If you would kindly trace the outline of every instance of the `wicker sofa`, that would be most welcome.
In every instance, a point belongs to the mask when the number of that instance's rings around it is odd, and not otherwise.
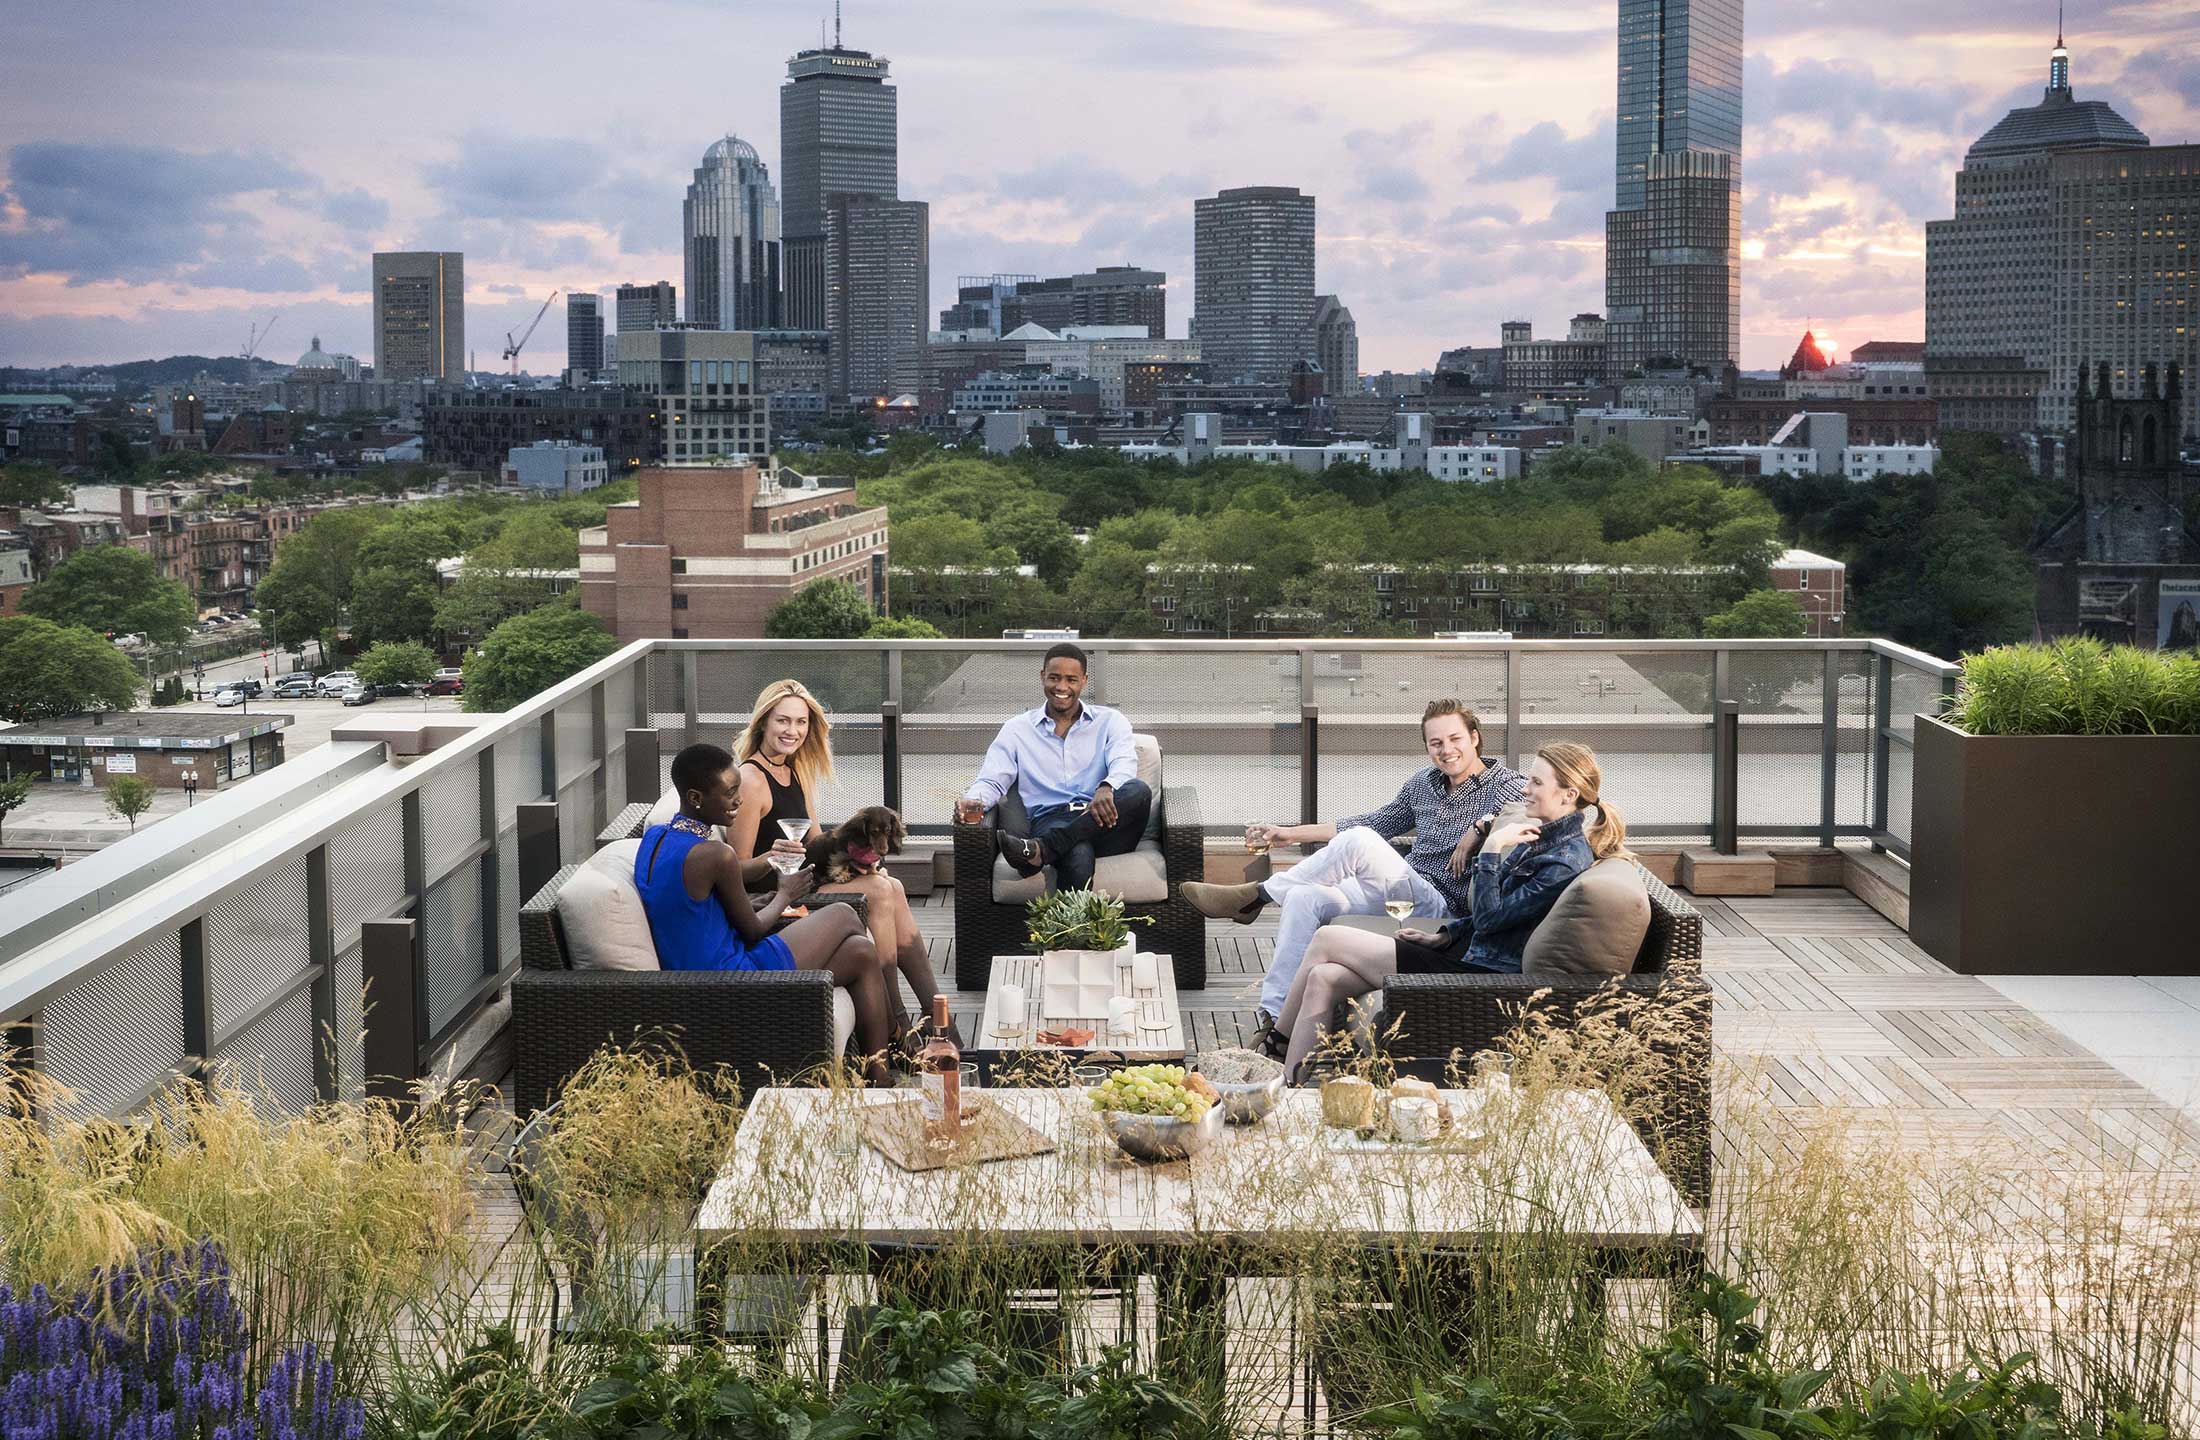
[[[1197,794],[1189,787],[1171,787],[1161,783],[1158,743],[1141,733],[1141,776],[1153,790],[1153,823],[1139,849],[1150,854],[1102,858],[1095,872],[1095,887],[1107,889],[1111,867],[1122,862],[1146,862],[1157,848],[1165,880],[1163,899],[1125,902],[1126,915],[1151,919],[1135,931],[1139,948],[1169,955],[1178,990],[1205,989],[1207,971],[1205,918],[1180,896],[1183,882],[1202,879],[1204,866],[1201,814]],[[963,991],[982,991],[987,988],[993,956],[1028,951],[1025,903],[1041,886],[1037,879],[1018,883],[996,850],[995,831],[1004,821],[1013,833],[1029,834],[1028,819],[1019,790],[1013,784],[1003,799],[976,823],[956,822],[953,829],[956,984]]]
[[[1646,871],[1640,875],[1650,899],[1650,923],[1631,973],[1615,978],[1576,977],[1553,980],[1501,974],[1422,974],[1394,976],[1384,983],[1381,1012],[1373,1020],[1379,1034],[1396,1022],[1400,1032],[1390,1046],[1402,1072],[1440,1080],[1455,1054],[1463,1057],[1495,1047],[1528,1011],[1564,1022],[1589,1005],[1617,993],[1655,1001],[1653,1047],[1674,1061],[1674,1084],[1660,1102],[1635,1120],[1639,1132],[1691,1205],[1708,1204],[1711,1174],[1711,1102],[1712,998],[1701,972],[1704,922],[1694,907]],[[1628,1024],[1631,1012],[1623,1004],[1612,1011],[1615,1019]]]
[[[746,1091],[793,1077],[825,1063],[834,1054],[834,983],[825,972],[759,971],[731,975],[719,972],[574,970],[556,907],[557,894],[579,867],[567,865],[519,909],[522,968],[511,985],[515,1112],[523,1116],[550,1103],[568,1079],[605,1044],[661,1034],[700,1068],[727,1065]],[[862,914],[862,896],[839,897]]]

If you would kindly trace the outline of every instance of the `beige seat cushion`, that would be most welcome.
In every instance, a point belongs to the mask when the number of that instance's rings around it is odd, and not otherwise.
[[[834,1055],[841,1055],[847,1052],[855,1031],[856,1012],[852,998],[846,989],[836,985],[833,990]]]
[[[631,838],[607,846],[581,865],[559,890],[556,905],[573,969],[644,971],[661,969],[642,899],[632,879],[641,840]]]
[[[672,818],[680,812],[681,806],[679,794],[676,789],[669,787],[652,807],[645,818],[645,829],[653,826],[669,824]],[[714,838],[725,840],[724,827],[713,826],[712,831]]]
[[[1523,974],[1532,979],[1568,976],[1609,976],[1631,973],[1650,923],[1650,902],[1638,869],[1632,860],[1617,856],[1596,863],[1566,887],[1551,910],[1532,932],[1523,955]]]
[[[1115,895],[1128,903],[1158,903],[1168,898],[1165,858],[1158,842],[1143,839],[1135,849],[1123,854],[1099,857],[1095,865],[1094,888]],[[993,873],[993,898],[997,903],[1020,904],[1039,897],[1051,887],[1051,870],[1027,877],[1019,875],[997,855]]]

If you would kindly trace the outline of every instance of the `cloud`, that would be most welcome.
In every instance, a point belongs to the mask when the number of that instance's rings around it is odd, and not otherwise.
[[[65,274],[77,286],[104,280],[143,281],[176,278],[214,257],[233,255],[259,238],[260,222],[238,202],[255,195],[297,196],[312,191],[315,183],[287,160],[264,151],[191,152],[163,147],[65,142],[35,142],[15,146],[9,154],[7,187],[0,191],[0,214],[19,213],[0,233],[0,273],[18,276],[33,272]]]
[[[1556,122],[1542,121],[1524,130],[1476,169],[1475,178],[1486,181],[1550,180],[1564,192],[1600,192],[1609,195],[1613,182],[1615,162],[1615,131],[1611,116],[1602,117],[1596,128],[1581,136],[1569,136]]]
[[[331,191],[326,194],[321,203],[322,213],[330,220],[352,232],[371,232],[379,230],[389,219],[390,207],[386,201],[362,188]]]
[[[455,159],[423,166],[423,179],[453,215],[528,220],[576,219],[587,213],[589,196],[599,186],[608,167],[602,150],[588,141],[475,133],[462,137]]]

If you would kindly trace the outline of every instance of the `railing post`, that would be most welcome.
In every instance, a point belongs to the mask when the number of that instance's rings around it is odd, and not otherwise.
[[[1732,855],[1738,853],[1738,772],[1740,703],[1729,699],[1715,701],[1714,715],[1712,797],[1712,847],[1718,854]]]
[[[881,706],[881,748],[883,804],[898,813],[903,810],[903,782],[900,741],[900,706],[896,701],[886,700]]]
[[[1301,708],[1300,737],[1300,825],[1319,824],[1319,705],[1311,702],[1303,702]]]
[[[405,868],[405,883],[412,900],[405,933],[407,976],[403,993],[408,999],[402,1007],[392,1004],[388,1013],[394,1023],[402,1017],[406,1022],[407,1063],[404,1072],[407,1079],[417,1077],[419,1052],[431,1033],[431,1011],[425,952],[425,937],[421,926],[427,889],[425,844],[421,792],[416,788],[403,795],[400,808]],[[394,966],[397,960],[393,952],[384,963]]]
[[[680,700],[683,713],[684,733],[683,744],[695,743],[699,736],[699,696],[698,653],[691,648],[680,651],[678,669]]]
[[[322,844],[307,852],[307,898],[309,954],[319,973],[311,988],[312,1027],[315,1038],[315,1092],[321,1102],[332,1102],[340,1098],[342,1075],[340,1047],[345,1041],[338,1029],[340,1012],[336,990],[335,959],[329,886],[327,846]]]
[[[1517,771],[1525,770],[1527,751],[1523,743],[1522,722],[1522,655],[1517,646],[1507,644],[1505,651],[1505,710],[1506,746],[1509,767]]]
[[[1875,651],[1873,657],[1873,702],[1871,746],[1871,811],[1872,845],[1875,850],[1884,850],[1880,837],[1890,834],[1889,823],[1893,658]]]
[[[1820,845],[1829,849],[1835,844],[1838,800],[1837,770],[1840,750],[1840,668],[1838,652],[1830,648],[1823,652],[1823,678]]]
[[[205,951],[203,918],[193,918],[178,929],[178,945],[182,982],[182,1015],[183,1051],[186,1067],[196,1074],[204,1075],[211,1060],[211,981]]]
[[[663,789],[662,763],[657,732],[653,729],[636,728],[627,730],[625,741],[625,780],[627,803],[642,801],[654,802]]]
[[[416,1017],[427,1002],[413,959],[417,926],[412,919],[366,920],[362,926],[362,966],[369,1005],[363,1052],[367,1096],[406,1104],[412,1099],[412,1085],[419,1077],[419,1038]]]
[[[556,801],[525,802],[517,806],[517,864],[520,893],[513,905],[514,912],[553,878],[562,864],[559,805]]]

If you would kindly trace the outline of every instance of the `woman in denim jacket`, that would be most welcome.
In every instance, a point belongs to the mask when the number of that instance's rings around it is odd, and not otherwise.
[[[1278,1021],[1278,1030],[1289,1036],[1285,1071],[1296,1077],[1338,1004],[1379,989],[1393,973],[1463,972],[1519,973],[1528,937],[1572,881],[1597,861],[1624,852],[1624,817],[1601,797],[1601,773],[1593,752],[1587,746],[1562,741],[1540,749],[1527,771],[1526,821],[1498,829],[1484,839],[1480,830],[1470,829],[1454,862],[1476,866],[1471,915],[1431,932],[1406,927],[1393,938],[1333,925],[1319,931]]]
[[[1471,917],[1472,936],[1464,957],[1470,967],[1518,974],[1529,936],[1573,880],[1598,861],[1624,852],[1625,826],[1621,812],[1601,798],[1601,773],[1593,752],[1586,746],[1564,741],[1540,749],[1529,769],[1525,801],[1528,819],[1493,833],[1477,858]]]

